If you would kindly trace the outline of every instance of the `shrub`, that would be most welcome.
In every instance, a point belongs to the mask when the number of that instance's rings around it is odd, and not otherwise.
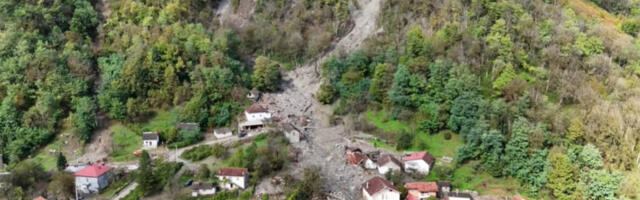
[[[204,159],[212,155],[213,153],[213,148],[210,146],[206,145],[202,145],[188,150],[184,152],[181,156],[181,158],[186,159],[192,161],[199,161]]]
[[[452,138],[452,134],[451,131],[445,131],[444,134],[444,139],[446,140],[450,140]]]
[[[220,144],[217,144],[213,146],[212,153],[216,158],[224,158],[226,157],[228,152],[224,146]]]

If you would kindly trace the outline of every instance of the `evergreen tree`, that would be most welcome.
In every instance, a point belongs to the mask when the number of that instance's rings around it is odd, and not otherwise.
[[[67,162],[66,158],[62,153],[58,153],[57,158],[56,166],[57,166],[58,171],[63,171],[67,166]]]
[[[549,160],[551,168],[548,175],[548,181],[547,188],[553,191],[553,195],[560,200],[567,200],[576,199],[574,192],[575,193],[577,186],[577,180],[576,175],[577,169],[570,161],[566,154],[559,153],[553,153],[549,156]]]
[[[153,175],[153,169],[151,165],[151,160],[149,155],[147,151],[143,150],[139,160],[139,165],[137,179],[138,186],[143,194],[146,195],[152,192],[154,186],[153,180],[154,182]]]

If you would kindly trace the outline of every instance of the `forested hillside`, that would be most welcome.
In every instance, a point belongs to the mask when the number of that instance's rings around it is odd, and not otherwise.
[[[637,192],[639,172],[630,172],[638,167],[639,129],[637,125],[639,106],[638,70],[640,66],[640,48],[635,31],[626,36],[624,26],[602,23],[600,18],[588,18],[582,13],[585,8],[574,7],[571,1],[421,1],[387,0],[383,6],[384,12],[378,22],[386,31],[370,41],[368,47],[359,52],[343,57],[336,57],[325,63],[323,75],[326,79],[317,95],[319,101],[326,103],[336,102],[335,114],[342,115],[373,110],[383,110],[390,114],[387,120],[405,121],[412,125],[412,131],[379,135],[401,150],[412,146],[412,139],[446,130],[452,131],[463,137],[465,144],[457,149],[455,161],[459,167],[472,162],[478,173],[486,172],[495,177],[512,177],[519,180],[525,192],[532,197],[554,197],[560,199],[595,199],[640,198]],[[633,14],[634,8],[608,1],[595,1],[608,10]],[[633,18],[622,13],[619,18]],[[585,2],[578,2],[583,5],[596,6]],[[607,12],[601,18],[610,17]]]
[[[93,149],[84,149],[101,129],[130,134],[111,138],[133,144],[120,149],[119,144],[112,145],[108,157],[122,156],[124,161],[136,160],[129,150],[138,150],[142,131],[157,131],[163,144],[176,149],[204,141],[201,131],[235,126],[242,111],[251,103],[245,96],[253,88],[280,95],[287,83],[281,84],[287,71],[322,61],[322,83],[314,97],[333,112],[328,121],[337,126],[343,118],[350,129],[373,135],[370,142],[400,154],[404,151],[429,151],[437,155],[438,164],[430,176],[414,178],[432,181],[451,181],[455,188],[479,190],[481,194],[509,196],[519,194],[534,199],[640,199],[640,34],[640,0],[382,0],[375,27],[360,50],[346,54],[333,49],[340,39],[355,29],[353,16],[361,14],[363,5],[354,0],[0,0],[0,158],[13,173],[9,187],[0,188],[0,200],[5,195],[11,199],[32,198],[36,192],[48,191],[51,196],[71,197],[73,187],[71,174],[57,173],[51,176],[33,158],[58,141],[57,145],[78,141],[81,146],[65,154],[77,158]],[[316,168],[290,170],[283,152],[292,153],[283,138],[269,142],[264,139],[249,141],[249,148],[237,144],[196,149],[184,154],[208,157],[213,153],[221,165],[237,165],[251,169],[284,169],[305,173],[305,177],[283,190],[290,198],[307,199],[326,191],[313,183],[322,180]],[[145,154],[145,173],[167,175],[152,182],[154,195],[163,195],[178,182],[168,179],[183,165],[163,163],[160,158],[151,165]],[[248,200],[261,179],[276,172],[267,170],[251,181],[252,189],[242,193]],[[199,128],[194,131],[179,131],[174,127],[177,122],[196,122]],[[55,162],[60,172],[68,162],[62,153],[57,153]],[[439,166],[442,156],[453,156],[453,164]],[[135,178],[120,178],[119,191]],[[152,194],[139,188],[133,194],[143,196]],[[436,145],[437,137],[454,146]],[[209,168],[204,164],[202,177],[209,178]],[[240,149],[227,157],[227,147]],[[156,117],[165,120],[153,128]],[[382,127],[393,123],[401,128]],[[465,173],[475,177],[458,178]]]

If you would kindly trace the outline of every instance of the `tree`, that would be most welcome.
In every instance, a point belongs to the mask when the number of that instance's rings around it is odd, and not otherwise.
[[[405,131],[401,131],[401,132],[397,134],[396,143],[396,150],[404,150],[410,148],[413,141],[414,136],[412,134]]]
[[[58,153],[57,158],[56,166],[57,166],[58,171],[64,171],[64,170],[67,166],[67,162],[66,158],[62,153]]]
[[[417,76],[412,74],[403,66],[399,66],[394,76],[392,85],[389,91],[389,96],[391,101],[395,106],[408,107],[415,107],[418,102],[419,95],[424,93],[424,82]]]
[[[212,152],[215,157],[221,159],[221,158],[225,158],[227,155],[227,151],[225,147],[221,144],[217,144],[213,146]]]
[[[52,180],[49,184],[47,190],[50,198],[55,197],[58,199],[69,199],[73,197],[75,193],[74,188],[75,190],[75,178],[72,174],[64,172],[54,172]]]
[[[205,180],[205,179],[209,178],[210,174],[210,170],[206,164],[200,164],[199,168],[198,169],[197,178],[201,180]]]
[[[369,89],[369,93],[373,96],[375,100],[380,102],[384,102],[387,98],[388,91],[393,81],[393,67],[387,64],[380,64],[376,65],[372,80],[371,85]]]
[[[581,167],[586,167],[590,169],[599,169],[603,167],[603,162],[600,151],[592,144],[586,144],[582,149],[578,156],[578,159]]]
[[[623,176],[619,173],[609,173],[603,170],[591,170],[580,175],[580,187],[581,187],[585,197],[589,199],[594,199],[613,200],[617,199],[616,196],[621,184]]]
[[[416,25],[411,28],[407,33],[407,54],[412,55],[410,56],[414,57],[425,55],[428,55],[430,50],[426,44],[425,36],[421,27]]]
[[[72,115],[72,117],[76,133],[82,141],[87,141],[90,139],[92,132],[96,126],[96,120],[95,116],[96,110],[95,102],[89,97],[80,97],[82,98],[77,98],[72,101],[74,108],[74,112]]]
[[[254,87],[264,91],[273,91],[277,90],[279,84],[281,79],[280,67],[278,63],[272,61],[268,58],[263,56],[259,56],[259,57],[255,59],[254,72],[251,78]]]
[[[316,97],[318,101],[324,104],[330,104],[334,102],[335,96],[337,92],[333,85],[327,81],[326,81],[322,83],[316,94]]]
[[[575,192],[577,188],[577,168],[570,161],[566,154],[559,153],[553,153],[549,156],[550,170],[548,175],[548,179],[547,188],[553,191],[553,195],[560,200],[567,200],[576,199]]]
[[[570,121],[570,123],[566,137],[570,142],[579,142],[582,138],[584,134],[584,125],[581,119],[577,118],[572,118]]]
[[[141,191],[143,195],[146,195],[153,191],[153,187],[154,189],[153,169],[151,165],[151,160],[149,155],[147,151],[143,150],[139,160],[139,165],[137,177],[137,181],[136,181],[139,185],[138,187]]]
[[[26,190],[34,186],[41,181],[45,180],[49,177],[40,164],[29,160],[27,160],[17,164],[12,171],[11,178],[11,184],[15,187],[19,187]]]
[[[491,130],[487,133],[482,135],[481,144],[480,148],[482,153],[481,160],[483,165],[483,169],[493,176],[496,177],[502,176],[504,163],[501,156],[503,155],[503,144],[504,138],[497,130]]]

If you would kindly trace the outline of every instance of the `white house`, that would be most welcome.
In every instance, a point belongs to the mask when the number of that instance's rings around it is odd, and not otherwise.
[[[151,132],[144,132],[142,136],[143,145],[143,149],[154,149],[158,147],[159,139],[159,135]]]
[[[246,186],[248,178],[248,170],[244,168],[220,168],[215,176],[219,179],[220,187],[227,190],[244,189],[246,188]]]
[[[192,187],[192,196],[195,197],[201,196],[212,195],[216,193],[216,189],[214,185],[211,183],[194,183]]]
[[[412,183],[407,183],[403,186],[408,190],[407,196],[407,200],[424,200],[430,197],[437,197],[438,190],[439,188],[436,182],[410,182]]]
[[[245,116],[247,121],[262,121],[267,120],[271,118],[271,114],[268,111],[268,110],[261,106],[257,104],[253,104],[253,105],[246,109],[245,112]]]
[[[109,180],[108,180],[110,172],[112,168],[104,165],[103,163],[99,163],[90,165],[79,171],[75,172],[75,181],[76,189],[84,193],[95,193],[103,189],[109,185]]]
[[[298,143],[301,139],[301,132],[293,125],[289,123],[286,123],[282,125],[284,130],[284,134],[287,139],[288,139],[290,143]]]
[[[404,167],[406,171],[416,172],[422,174],[429,174],[429,172],[431,168],[435,162],[435,158],[427,152],[417,152],[409,155],[404,158]]]
[[[224,138],[231,137],[232,135],[232,130],[229,128],[220,128],[218,129],[214,129],[214,136],[219,139]]]
[[[362,187],[363,199],[368,200],[400,200],[400,192],[391,182],[384,179],[380,177],[375,177],[363,183]]]
[[[380,174],[385,174],[391,171],[397,170],[398,171],[402,171],[402,163],[394,157],[388,154],[384,155],[382,155],[378,160],[378,170]]]

